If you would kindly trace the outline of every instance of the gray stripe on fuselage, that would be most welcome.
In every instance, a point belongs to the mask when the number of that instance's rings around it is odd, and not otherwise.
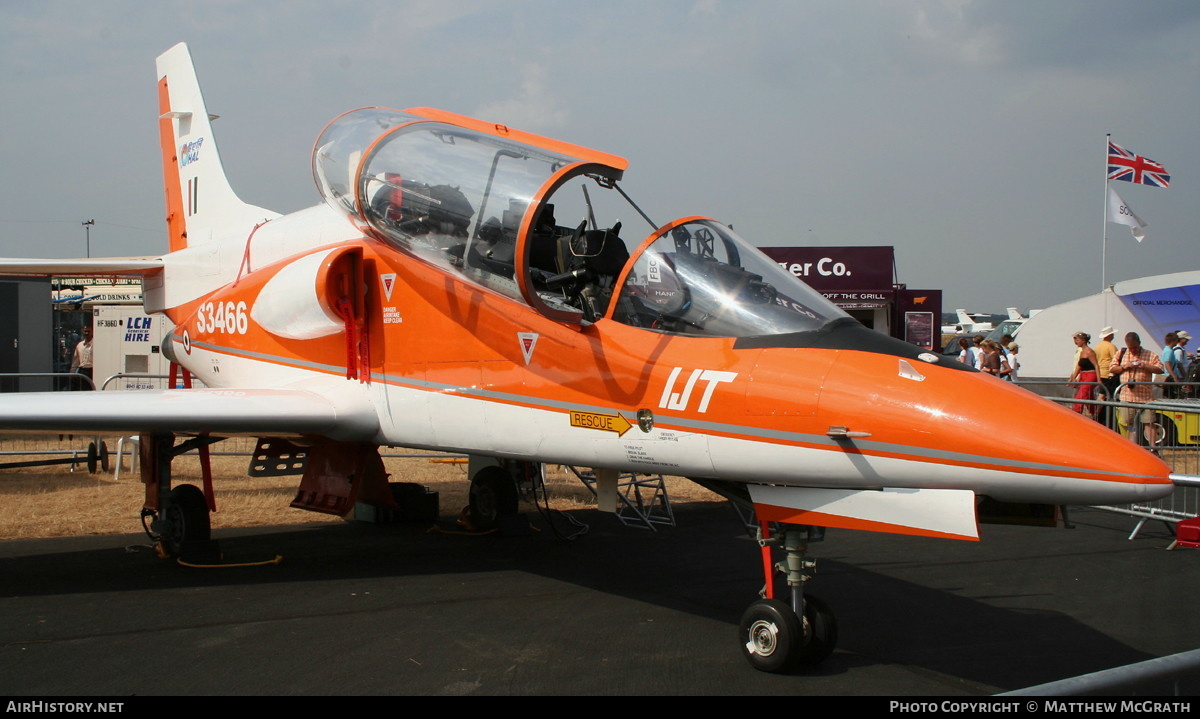
[[[708,432],[718,432],[752,438],[809,444],[826,449],[844,451],[848,449],[908,455],[912,457],[962,463],[990,464],[998,466],[1032,470],[1075,472],[1081,474],[1127,477],[1133,479],[1150,478],[1143,475],[1016,460],[858,439],[837,441],[823,435],[797,433],[740,425],[696,420],[655,412],[656,425],[663,417],[673,426]],[[407,386],[430,391],[447,392],[488,401],[498,400],[546,409],[608,413],[637,411],[628,409],[582,404],[483,389],[459,386],[382,373],[372,372],[371,377],[388,384]],[[341,374],[345,367],[283,357],[192,340],[192,346],[249,358]],[[178,336],[173,336],[174,341],[183,342]]]

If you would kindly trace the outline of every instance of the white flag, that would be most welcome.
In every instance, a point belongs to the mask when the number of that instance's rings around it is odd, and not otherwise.
[[[1108,221],[1129,226],[1133,236],[1139,243],[1145,238],[1144,229],[1147,223],[1137,216],[1132,210],[1119,196],[1113,188],[1109,187],[1108,202]]]

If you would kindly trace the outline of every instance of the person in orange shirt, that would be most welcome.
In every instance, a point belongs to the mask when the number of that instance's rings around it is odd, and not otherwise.
[[[1142,347],[1138,333],[1130,332],[1125,335],[1126,347],[1121,349],[1110,368],[1112,374],[1119,376],[1121,384],[1118,394],[1118,401],[1128,403],[1144,403],[1153,399],[1154,388],[1152,375],[1164,373],[1163,366],[1157,354]],[[1132,437],[1136,443],[1143,444],[1145,439],[1141,430],[1142,425],[1151,421],[1152,412],[1129,407],[1121,407],[1120,411],[1123,424],[1134,432]]]

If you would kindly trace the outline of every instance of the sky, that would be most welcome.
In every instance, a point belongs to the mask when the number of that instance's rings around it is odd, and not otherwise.
[[[691,214],[716,217],[759,246],[893,245],[898,279],[913,288],[944,290],[943,307],[985,312],[1046,307],[1100,291],[1104,256],[1107,282],[1200,268],[1200,4],[1192,0],[668,0],[646,1],[476,0],[208,0],[201,2],[0,0],[0,179],[0,257],[82,257],[87,251],[85,220],[89,220],[92,256],[158,255],[165,251],[164,205],[157,132],[154,58],[179,41],[190,45],[230,181],[243,200],[283,213],[320,203],[309,166],[313,140],[330,119],[357,106],[437,107],[628,157],[623,187],[658,222]],[[1168,168],[1170,188],[1111,183],[1148,227],[1140,245],[1123,226],[1104,223],[1106,133],[1113,141]]]

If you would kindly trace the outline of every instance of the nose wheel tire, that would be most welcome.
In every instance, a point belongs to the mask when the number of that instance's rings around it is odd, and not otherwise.
[[[805,614],[808,638],[797,658],[798,664],[813,665],[821,663],[833,652],[837,642],[837,630],[836,619],[827,605],[817,597],[805,595]]]
[[[739,632],[744,654],[751,665],[758,670],[773,673],[782,673],[802,664],[818,664],[829,656],[837,642],[836,623],[832,614],[824,603],[813,597],[805,597],[807,630],[788,603],[775,599],[762,599],[751,604],[742,617]]]
[[[763,599],[753,603],[743,614],[740,625],[740,638],[743,643],[743,651],[751,665],[758,670],[773,673],[783,672],[793,666],[798,647],[802,645],[804,638],[802,626],[790,606],[781,601],[773,599]]]

